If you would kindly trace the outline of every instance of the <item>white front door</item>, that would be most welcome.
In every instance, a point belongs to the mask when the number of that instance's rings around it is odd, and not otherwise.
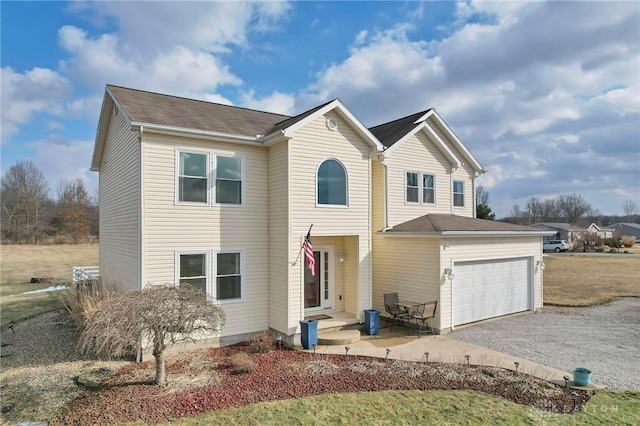
[[[315,311],[329,309],[333,308],[333,248],[329,247],[318,247],[314,248],[315,268],[315,274],[313,276],[305,261],[304,270],[304,303],[305,311]]]

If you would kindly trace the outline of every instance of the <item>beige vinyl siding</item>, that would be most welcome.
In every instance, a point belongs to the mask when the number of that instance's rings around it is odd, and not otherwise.
[[[269,268],[268,221],[269,214],[267,156],[267,150],[261,147],[205,141],[145,133],[143,141],[145,195],[144,200],[145,232],[144,237],[145,281],[149,283],[176,282],[176,252],[200,250],[210,252],[209,277],[212,287],[215,288],[214,264],[216,251],[242,250],[244,254],[243,301],[222,301],[227,320],[221,335],[228,336],[268,329]],[[175,204],[175,173],[177,149],[209,152],[210,166],[214,161],[214,155],[235,155],[244,157],[244,206],[196,205]],[[212,186],[210,197],[215,193]],[[213,174],[211,166],[208,173]]]
[[[374,245],[374,279],[373,304],[374,308],[380,310],[381,315],[386,315],[384,305],[383,294],[394,292],[398,293],[399,299],[417,302],[424,302],[440,299],[439,239],[426,238],[398,238],[375,236]],[[440,323],[437,321],[431,324],[440,329]]]
[[[115,106],[108,127],[105,146],[99,173],[100,213],[99,229],[100,235],[100,272],[104,285],[114,285],[123,290],[136,290],[140,289],[139,240],[140,148],[137,131],[132,131],[122,113],[116,113]]]
[[[377,160],[372,160],[372,184],[371,188],[372,192],[372,228],[373,232],[381,231],[385,226],[385,175],[384,177],[385,170],[383,164]]]
[[[502,238],[451,238],[442,241],[449,246],[442,251],[442,269],[453,266],[455,262],[529,257],[533,260],[532,264],[534,295],[534,309],[542,308],[542,272],[535,269],[536,261],[542,260],[541,243],[541,237],[506,237]],[[441,292],[441,312],[446,313],[442,315],[442,327],[446,329],[451,327],[451,311],[452,307],[451,292],[451,280],[445,280]]]
[[[269,274],[268,281],[264,284],[269,286],[269,326],[279,331],[287,331],[289,322],[290,303],[289,286],[289,271],[287,254],[289,250],[289,202],[288,193],[289,187],[288,142],[283,142],[268,148],[268,162],[269,198],[268,202],[269,212],[269,249],[267,254],[269,261]]]
[[[359,287],[357,301],[345,300],[345,309],[353,314],[361,315],[360,311],[369,303],[370,279],[370,147],[338,113],[333,111],[316,119],[298,131],[290,143],[290,207],[291,240],[289,256],[292,262],[296,257],[303,239],[309,227],[313,223],[312,236],[356,236],[358,240],[358,252],[346,254],[359,265],[358,281],[350,284]],[[348,180],[348,207],[316,206],[316,170],[323,161],[330,158],[337,159],[345,166]],[[291,311],[290,327],[297,327],[297,321],[303,317],[303,308],[300,284],[302,268],[294,265],[291,269]],[[337,131],[330,131],[325,124],[327,118],[334,118],[338,124]],[[349,311],[349,306],[355,306],[354,311]]]

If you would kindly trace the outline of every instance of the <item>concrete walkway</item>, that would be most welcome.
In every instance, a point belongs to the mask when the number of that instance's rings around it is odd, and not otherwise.
[[[402,329],[396,329],[392,332],[387,328],[382,328],[379,335],[373,336],[362,335],[361,340],[347,345],[318,345],[315,349],[316,353],[335,354],[346,354],[345,346],[349,346],[348,356],[355,355],[383,358],[387,357],[387,349],[389,349],[388,358],[406,361],[425,361],[427,357],[429,362],[436,362],[460,364],[467,364],[465,356],[469,354],[469,364],[478,365],[516,370],[515,362],[519,362],[518,371],[544,380],[553,382],[564,386],[564,376],[569,376],[572,380],[572,374],[539,364],[531,361],[479,346],[438,335],[434,336],[428,335],[419,338],[415,335],[408,334]],[[569,385],[577,389],[590,390],[604,389],[603,385],[592,383],[588,387],[576,386],[570,380]],[[295,348],[307,352],[313,352],[313,349],[305,350],[300,346]]]

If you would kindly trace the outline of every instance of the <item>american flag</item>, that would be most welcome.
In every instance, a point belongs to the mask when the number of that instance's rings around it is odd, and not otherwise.
[[[315,259],[312,245],[311,241],[310,230],[304,239],[303,248],[307,265],[311,272],[312,276],[315,276]]]

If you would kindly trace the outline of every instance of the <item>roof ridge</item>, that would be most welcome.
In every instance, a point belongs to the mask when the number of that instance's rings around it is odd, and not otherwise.
[[[190,101],[231,108],[273,115],[285,117],[282,121],[284,121],[292,117],[287,115],[261,110],[238,106],[225,104],[198,99],[190,98],[182,96],[173,95],[145,90],[138,89],[111,84],[107,84],[106,87],[111,87],[149,94]]]

